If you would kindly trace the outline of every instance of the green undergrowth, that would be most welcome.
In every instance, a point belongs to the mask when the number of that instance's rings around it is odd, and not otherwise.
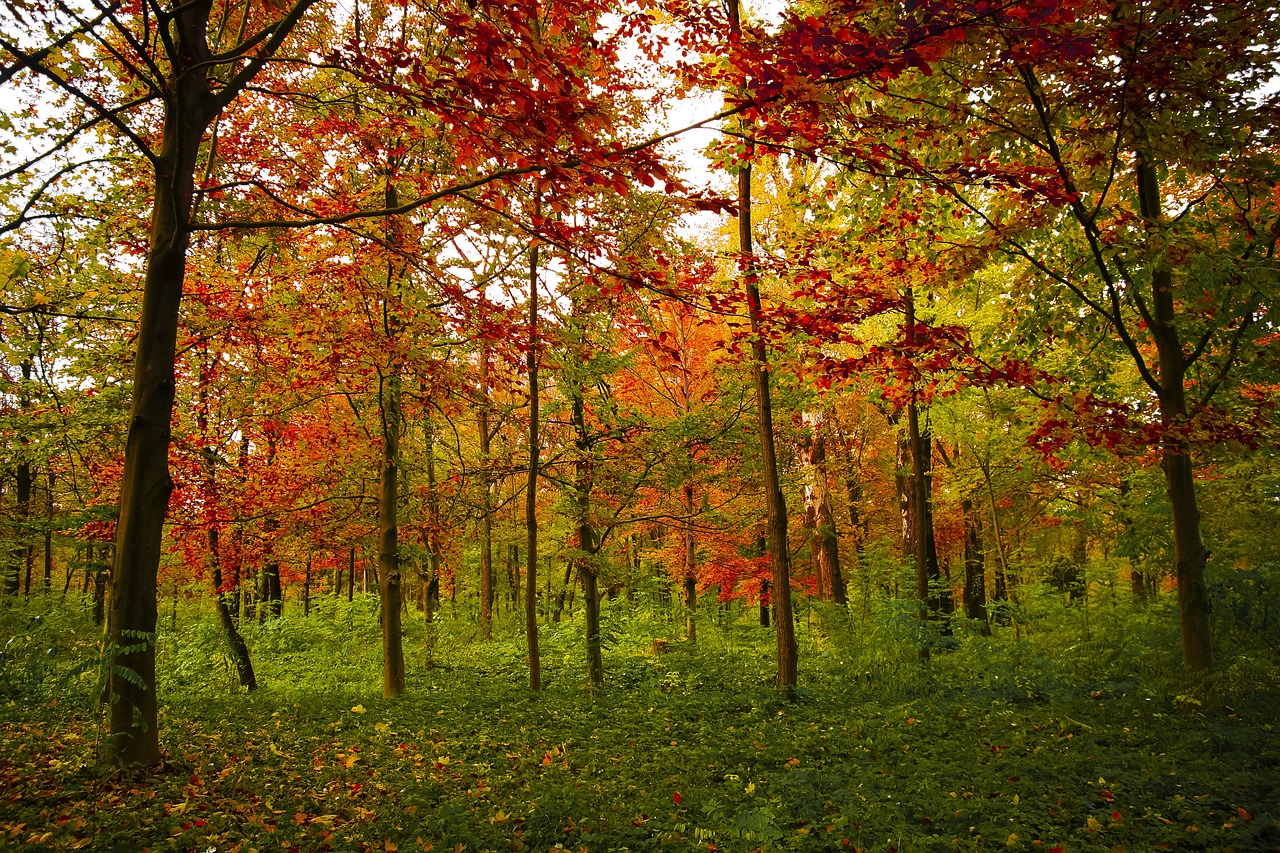
[[[801,685],[789,696],[772,687],[773,634],[734,609],[704,608],[696,648],[679,639],[676,613],[619,600],[604,605],[607,684],[593,695],[582,677],[580,620],[549,624],[541,630],[545,690],[529,694],[523,641],[511,624],[485,645],[461,614],[428,628],[415,619],[407,623],[408,694],[383,700],[375,601],[321,600],[309,618],[289,609],[279,621],[244,626],[262,688],[240,693],[215,621],[197,610],[163,619],[158,638],[164,768],[150,777],[106,773],[99,765],[97,634],[80,611],[34,603],[0,614],[8,644],[0,661],[0,850],[341,851],[375,850],[508,851],[841,851],[1025,850],[1029,851],[1280,850],[1280,749],[1273,729],[1280,706],[1280,669],[1243,636],[1222,636],[1222,667],[1210,681],[1189,682],[1178,668],[1176,624],[1167,604],[1115,606],[1086,615],[1048,595],[1024,601],[1022,611],[988,638],[958,622],[949,636],[920,628],[909,603],[872,602],[864,609],[800,608]]]

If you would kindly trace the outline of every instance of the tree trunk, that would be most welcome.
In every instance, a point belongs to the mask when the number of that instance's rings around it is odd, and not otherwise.
[[[597,568],[592,561],[598,549],[590,519],[591,497],[594,481],[593,449],[586,422],[586,411],[581,382],[570,379],[568,393],[571,399],[571,415],[574,429],[576,457],[575,462],[574,497],[578,546],[578,571],[583,583],[588,685],[594,690],[603,684],[603,672]],[[579,313],[575,302],[574,313]],[[585,366],[577,365],[580,371]]]
[[[356,545],[352,543],[349,547],[349,555],[347,581],[347,599],[349,603],[353,601],[354,596],[355,576],[356,554]]]
[[[1184,665],[1192,673],[1209,672],[1213,666],[1206,573],[1209,553],[1203,542],[1195,487],[1194,466],[1188,445],[1179,432],[1186,422],[1187,410],[1185,387],[1187,363],[1178,332],[1171,270],[1166,259],[1160,258],[1152,271],[1151,291],[1152,319],[1150,330],[1159,358],[1159,403],[1163,432],[1160,453],[1172,514],[1178,596]],[[1161,204],[1156,165],[1150,162],[1144,151],[1136,153],[1136,175],[1141,213],[1150,231],[1159,227]]]
[[[219,624],[227,641],[228,648],[241,686],[250,692],[256,689],[256,679],[246,643],[238,630],[232,611],[228,604],[221,565],[219,524],[216,516],[218,452],[209,435],[208,404],[210,377],[210,357],[206,351],[201,361],[199,381],[197,415],[196,419],[198,434],[205,444],[202,452],[204,520],[206,531],[206,551],[205,560],[212,586],[215,610]]]
[[[109,546],[103,544],[101,556],[95,560],[93,556],[93,546],[89,545],[90,564],[92,571],[92,579],[94,588],[93,601],[93,620],[95,625],[103,625],[106,618],[107,593],[110,577],[111,566],[109,560]]]
[[[770,627],[771,621],[770,614],[771,608],[770,585],[768,580],[761,579],[759,590],[759,623],[761,627],[766,628]]]
[[[155,171],[150,236],[136,346],[129,423],[120,490],[110,609],[109,725],[106,752],[110,763],[134,766],[152,766],[160,761],[155,670],[156,586],[165,518],[173,483],[167,463],[175,392],[176,335],[185,275],[195,168],[201,139],[221,106],[209,90],[207,28],[211,2],[199,0],[181,7],[171,25],[182,67],[172,69],[159,154],[153,161]]]
[[[825,430],[822,420],[818,419],[813,426],[813,435],[806,448],[805,456],[810,475],[810,483],[806,489],[807,509],[812,512],[812,528],[810,544],[813,555],[821,598],[844,606],[847,602],[845,585],[841,571],[838,546],[838,537],[829,495]]]
[[[785,501],[780,484],[775,447],[770,386],[770,368],[763,326],[761,299],[757,283],[758,273],[752,260],[753,236],[751,213],[751,163],[747,162],[741,166],[738,177],[739,211],[739,240],[744,266],[743,279],[752,336],[753,376],[757,399],[758,433],[761,446],[764,487],[767,507],[769,546],[773,572],[772,585],[776,608],[777,670],[776,685],[789,691],[797,685],[798,652],[791,599],[790,562],[787,532],[788,521]],[[729,0],[730,19],[734,33],[741,32],[739,0]]]
[[[384,678],[383,698],[400,696],[405,691],[405,680],[401,618],[401,580],[398,547],[398,473],[400,457],[399,445],[401,414],[400,376],[394,372],[380,377],[379,406],[382,422],[383,446],[378,507],[379,539],[378,579],[380,598]]]
[[[985,563],[983,547],[981,517],[975,510],[972,500],[965,498],[961,502],[964,530],[964,565],[965,573],[964,610],[967,618],[981,622],[983,635],[990,635],[990,629],[987,623],[985,574]]]
[[[536,692],[541,689],[540,656],[538,642],[537,603],[537,485],[539,470],[538,303],[538,275],[539,253],[536,243],[530,250],[529,277],[529,338],[526,363],[527,367],[529,403],[529,465],[526,496],[526,549],[527,569],[525,583],[525,618],[530,690]],[[535,212],[540,215],[540,206],[535,198]]]
[[[262,591],[261,595],[262,601],[259,611],[259,620],[264,621],[268,618],[277,618],[282,614],[283,598],[280,568],[278,561],[272,560],[264,565],[261,575]]]
[[[209,525],[207,532],[207,551],[206,558],[214,593],[214,602],[219,624],[227,640],[231,658],[236,669],[240,685],[250,692],[257,689],[256,679],[247,646],[233,619],[224,588],[219,553],[219,532],[216,525]]]
[[[26,577],[26,590],[29,594],[31,576],[31,548],[29,538],[30,508],[33,480],[33,476],[30,463],[23,457],[16,467],[15,546],[13,552],[13,571],[9,591],[16,596],[22,591],[24,570]],[[22,370],[24,379],[30,379],[31,363],[23,361]]]
[[[441,575],[442,557],[439,532],[441,528],[438,488],[436,477],[434,451],[435,445],[434,428],[431,420],[427,418],[424,422],[428,487],[427,497],[429,522],[426,545],[428,553],[427,597],[428,601],[427,616],[426,620],[429,625],[432,621],[431,614],[439,608],[439,587]]]
[[[491,452],[491,438],[489,420],[489,347],[482,348],[480,368],[481,397],[478,410],[478,424],[481,478],[480,561],[480,624],[482,641],[489,642],[492,635],[492,609],[494,604],[492,546],[492,499],[489,469]]]
[[[309,617],[311,593],[312,574],[313,564],[313,555],[308,552],[304,573],[304,588],[303,592],[304,618]]]
[[[55,474],[51,469],[47,475],[46,530],[44,537],[43,561],[43,574],[44,588],[46,595],[51,592],[53,569],[53,535]]]
[[[684,561],[683,602],[686,626],[686,636],[691,645],[697,643],[697,583],[696,544],[693,526],[694,504],[694,487],[692,482],[687,482],[684,487],[685,510],[687,517],[684,527]]]

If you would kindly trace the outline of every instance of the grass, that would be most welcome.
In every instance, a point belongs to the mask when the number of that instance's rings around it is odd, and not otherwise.
[[[11,638],[0,667],[0,850],[322,851],[326,850],[587,851],[1280,850],[1280,752],[1273,728],[1280,694],[1275,658],[1233,648],[1211,688],[1183,682],[1171,654],[1173,617],[1162,605],[1094,612],[1088,633],[1079,613],[1045,598],[1028,632],[1000,628],[992,639],[963,630],[924,660],[910,608],[882,602],[864,616],[809,609],[802,615],[802,686],[789,698],[772,688],[772,635],[736,613],[704,614],[698,648],[677,641],[674,614],[617,601],[606,604],[607,687],[593,696],[582,677],[579,622],[550,625],[543,631],[544,691],[528,693],[523,651],[513,625],[486,645],[464,619],[445,620],[430,634],[414,620],[406,638],[410,690],[396,701],[381,699],[378,630],[372,601],[326,602],[308,620],[293,612],[273,624],[247,628],[262,690],[240,695],[212,618],[186,609],[159,636],[164,769],[149,777],[105,773],[95,760],[100,736],[94,632],[78,610],[33,603],[5,610],[0,626]],[[655,636],[667,637],[669,653],[652,654]]]

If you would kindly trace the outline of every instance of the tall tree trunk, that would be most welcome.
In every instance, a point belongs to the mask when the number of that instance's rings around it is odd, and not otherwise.
[[[354,595],[356,558],[356,546],[354,543],[349,546],[348,559],[347,588],[347,599],[349,603],[353,601]]]
[[[31,465],[23,450],[16,467],[15,478],[16,492],[15,527],[15,547],[13,551],[13,573],[9,590],[14,596],[22,591],[24,569],[26,576],[26,592],[30,591],[32,555],[29,534],[30,511],[33,477]],[[29,399],[26,388],[31,377],[32,365],[29,360],[23,360],[20,365],[22,383],[19,398],[19,411],[23,413],[29,406]],[[27,442],[24,438],[20,444],[25,447]]]
[[[47,595],[51,592],[53,569],[53,535],[54,509],[54,489],[57,475],[50,469],[47,475],[46,527],[43,554],[44,558],[43,571],[44,590]]]
[[[274,555],[279,527],[279,519],[273,515],[264,520],[263,527],[267,545],[267,552],[270,556],[262,571],[261,581],[262,589],[259,620],[281,617],[283,606],[283,594],[281,574],[279,561]],[[276,436],[272,430],[268,429],[266,435],[267,448],[266,461],[268,467],[274,467],[276,456]]]
[[[478,424],[481,478],[480,561],[480,624],[482,641],[489,642],[492,635],[492,610],[494,602],[493,584],[492,519],[493,514],[490,475],[491,439],[489,419],[489,349],[486,345],[481,351],[480,370],[481,395],[478,411]]]
[[[594,480],[593,450],[586,422],[585,403],[580,382],[570,380],[569,388],[576,449],[574,492],[574,498],[578,544],[578,572],[583,585],[588,684],[593,690],[603,684],[603,672],[597,567],[593,564],[597,549],[594,530],[590,521],[590,503]]]
[[[916,591],[922,619],[938,619],[943,611],[941,583],[933,526],[931,484],[932,439],[928,427],[921,428],[918,404],[914,395],[907,405],[907,441],[911,467],[911,499],[915,531],[913,547],[916,564]],[[912,289],[908,287],[906,291],[906,343],[909,350],[916,346],[916,319]]]
[[[222,106],[209,89],[207,28],[211,5],[208,0],[182,5],[171,25],[182,65],[171,71],[159,154],[153,161],[155,171],[150,236],[136,345],[129,424],[120,489],[110,607],[109,725],[105,751],[111,764],[152,766],[160,761],[155,670],[156,586],[165,518],[173,484],[167,463],[175,392],[175,364],[179,309],[184,285],[196,162],[202,138]]]
[[[399,445],[401,413],[400,377],[396,371],[380,377],[379,406],[382,420],[383,446],[378,507],[379,539],[378,579],[380,595],[384,679],[383,698],[397,697],[405,691],[405,680],[401,618],[401,580],[398,547],[398,473],[400,457]]]
[[[304,574],[304,588],[303,593],[304,617],[309,617],[311,598],[311,593],[313,562],[313,555],[308,551]]]
[[[536,692],[541,689],[540,654],[538,644],[537,601],[537,484],[539,472],[539,440],[538,333],[538,275],[539,253],[536,243],[530,250],[529,277],[529,338],[526,363],[527,367],[529,403],[529,459],[525,514],[527,571],[525,582],[525,618],[530,690]],[[540,206],[535,198],[535,212],[540,215]]]
[[[739,240],[744,264],[743,279],[752,336],[753,376],[757,399],[758,433],[761,446],[764,489],[766,494],[769,547],[773,572],[772,586],[775,610],[778,667],[776,681],[778,687],[789,691],[797,685],[798,652],[792,606],[786,506],[779,478],[773,427],[769,360],[763,327],[761,298],[758,287],[758,273],[752,259],[753,239],[751,200],[751,165],[749,161],[742,164],[738,177],[739,211]],[[735,37],[741,30],[739,0],[729,0],[729,15]]]
[[[424,438],[426,446],[426,462],[428,486],[427,498],[428,504],[429,530],[427,537],[428,566],[427,595],[429,602],[428,613],[439,608],[439,590],[442,566],[442,554],[440,541],[441,517],[438,486],[435,467],[435,440],[434,425],[430,418],[425,418],[424,423]]]
[[[1151,274],[1151,319],[1150,332],[1158,353],[1159,406],[1163,430],[1160,453],[1172,514],[1177,586],[1184,665],[1192,673],[1209,672],[1213,666],[1206,573],[1209,553],[1203,542],[1194,478],[1194,465],[1188,444],[1180,432],[1187,418],[1186,385],[1187,362],[1178,333],[1171,269],[1166,258],[1157,259]],[[1156,166],[1145,151],[1137,151],[1135,167],[1141,213],[1151,233],[1160,228],[1161,199]]]

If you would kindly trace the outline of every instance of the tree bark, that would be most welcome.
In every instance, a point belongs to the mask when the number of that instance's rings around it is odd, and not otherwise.
[[[221,106],[209,90],[207,28],[211,2],[199,0],[183,6],[172,26],[183,66],[172,69],[159,153],[156,158],[150,236],[137,337],[128,432],[120,490],[110,609],[109,727],[106,750],[109,763],[148,767],[160,762],[155,671],[156,588],[164,521],[173,484],[167,463],[175,389],[176,334],[185,275],[195,168],[201,139]]]
[[[590,516],[591,493],[594,483],[593,449],[586,422],[585,402],[580,381],[570,379],[569,385],[576,454],[575,465],[574,498],[578,546],[578,572],[583,584],[588,684],[593,690],[603,684],[603,672],[597,568],[592,562],[598,549]]]
[[[528,308],[529,338],[526,363],[527,367],[529,406],[529,465],[526,495],[526,552],[527,567],[525,583],[525,618],[530,690],[536,692],[541,689],[540,656],[538,641],[537,602],[537,484],[539,472],[539,459],[538,314],[538,276],[539,252],[536,244],[530,249],[529,272],[529,304]],[[535,211],[540,213],[540,206],[535,199]]]
[[[401,579],[398,546],[398,473],[400,457],[399,440],[401,413],[400,375],[393,373],[380,377],[379,404],[382,421],[383,445],[378,507],[379,539],[379,582],[384,675],[383,698],[397,697],[405,691],[405,681],[401,618]]]
[[[964,610],[967,618],[981,622],[983,635],[991,634],[987,623],[985,569],[981,516],[976,512],[972,499],[966,498],[961,502],[964,530],[964,565],[965,575]]]
[[[1179,436],[1188,414],[1185,390],[1187,363],[1178,332],[1171,270],[1166,259],[1162,258],[1156,262],[1151,275],[1151,332],[1158,354],[1159,405],[1163,432],[1160,448],[1161,462],[1172,512],[1176,573],[1184,665],[1192,673],[1208,672],[1214,667],[1209,618],[1209,603],[1206,578],[1209,553],[1203,542],[1194,478],[1194,464],[1187,441]],[[1156,167],[1146,152],[1137,151],[1135,169],[1141,212],[1150,232],[1160,228],[1161,200]]]
[[[761,298],[758,287],[758,273],[752,260],[753,240],[751,197],[751,165],[749,161],[741,165],[738,177],[739,212],[739,242],[744,264],[743,279],[752,335],[753,379],[757,398],[758,434],[761,446],[763,478],[767,509],[769,550],[772,564],[772,587],[776,612],[777,670],[776,685],[789,691],[797,685],[798,650],[791,598],[790,561],[787,532],[788,522],[785,501],[781,488],[777,464],[770,385],[770,368],[763,326]],[[741,32],[741,20],[738,0],[728,0],[732,30],[736,37]]]
[[[492,611],[494,600],[493,583],[492,524],[493,511],[489,469],[491,453],[491,439],[489,419],[489,349],[486,345],[481,351],[480,370],[481,396],[478,411],[478,424],[481,477],[480,560],[480,624],[482,641],[489,642],[492,635]]]
[[[240,685],[248,691],[254,691],[257,687],[255,674],[247,646],[234,621],[223,586],[223,579],[219,555],[219,532],[217,526],[211,524],[207,531],[207,553],[206,558],[214,593],[215,608],[220,626],[227,640],[231,658],[236,669]]]
[[[807,511],[812,513],[812,527],[810,544],[818,580],[818,589],[823,600],[832,601],[842,606],[847,604],[846,590],[840,564],[836,526],[830,499],[826,458],[826,439],[824,426],[820,418],[813,425],[813,433],[804,452],[810,475],[810,482],[806,490]]]
[[[22,591],[24,568],[26,573],[26,592],[30,592],[31,552],[29,537],[30,507],[33,481],[32,468],[23,450],[15,470],[16,501],[14,530],[15,546],[12,552],[13,569],[8,581],[7,591],[15,596]],[[23,360],[20,365],[22,384],[19,396],[19,413],[25,411],[30,406],[26,388],[31,376],[32,366],[30,360]],[[26,438],[21,440],[21,447],[27,444]]]
[[[684,557],[683,602],[686,626],[686,636],[691,645],[697,643],[697,582],[696,543],[693,526],[693,516],[695,511],[694,498],[694,487],[692,482],[686,482],[684,489],[686,520],[684,524]]]

